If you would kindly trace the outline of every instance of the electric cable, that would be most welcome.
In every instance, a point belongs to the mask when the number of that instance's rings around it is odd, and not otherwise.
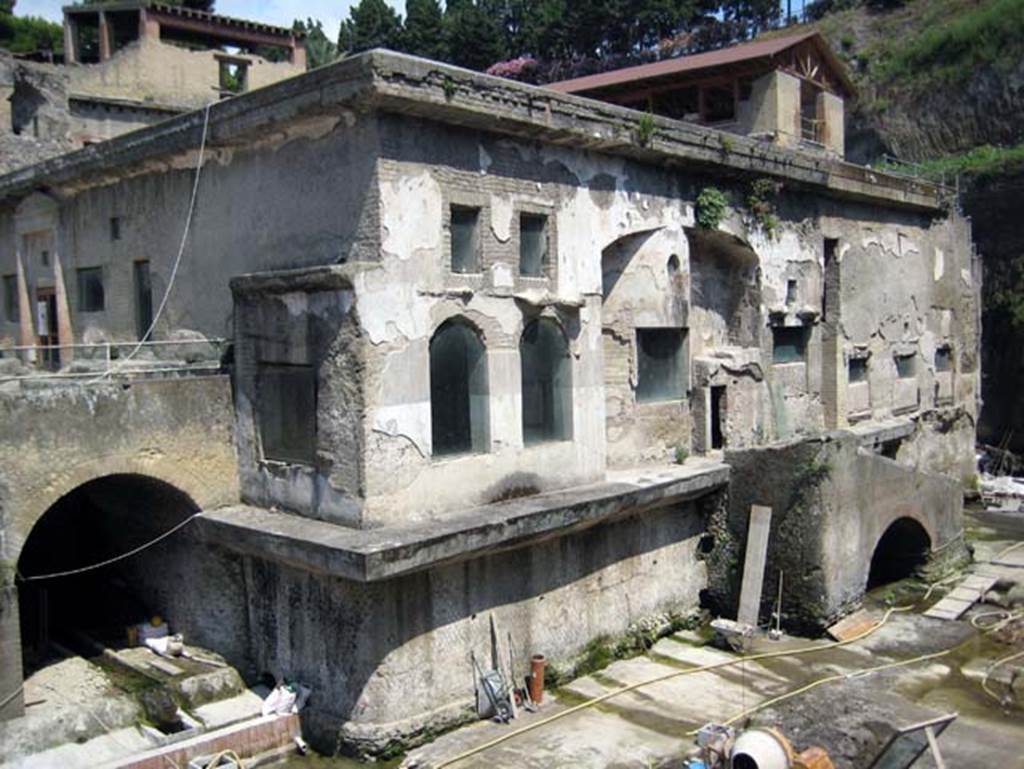
[[[117,371],[134,358],[151,336],[165,309],[177,276],[190,232],[195,210],[208,135],[210,110],[213,103],[209,103],[205,106],[201,137],[191,194],[184,226],[178,250],[164,293],[148,328],[129,354],[112,367],[91,380],[87,380],[84,384],[90,384],[106,378]]]
[[[102,568],[131,557],[157,544],[175,533],[197,518],[203,515],[203,510],[190,516],[155,538],[127,552],[90,565],[62,571],[39,575],[25,576],[18,572],[17,579],[22,582],[28,582],[52,579],[75,575]]]

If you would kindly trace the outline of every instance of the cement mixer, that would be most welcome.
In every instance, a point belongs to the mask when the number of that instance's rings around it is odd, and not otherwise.
[[[732,728],[709,723],[698,732],[697,743],[701,752],[701,759],[690,763],[690,769],[835,769],[825,749],[818,747],[810,747],[800,753],[796,752],[787,738],[778,730],[767,728],[750,729],[737,735]]]

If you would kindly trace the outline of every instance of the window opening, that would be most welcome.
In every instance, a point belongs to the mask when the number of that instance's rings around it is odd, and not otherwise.
[[[787,281],[786,296],[786,304],[791,305],[797,300],[797,282],[794,278]]]
[[[50,267],[50,255],[48,250],[44,249],[40,253],[40,259],[42,267]]]
[[[105,310],[105,298],[102,269],[98,267],[78,269],[77,274],[79,308],[80,312],[99,312]]]
[[[945,346],[937,349],[935,353],[935,369],[936,373],[948,372],[952,370],[952,348]]]
[[[686,388],[686,367],[684,347],[685,330],[680,328],[656,328],[652,329],[636,329],[638,367],[637,400],[641,402],[652,401],[677,400],[684,396]]]
[[[18,322],[19,318],[19,301],[17,283],[17,274],[3,276],[4,316],[7,322]]]
[[[868,367],[868,359],[865,357],[859,357],[857,358],[850,358],[848,362],[848,382],[852,384],[867,381]]]
[[[115,216],[110,218],[110,236],[111,240],[116,241],[121,239],[121,217]]]
[[[721,449],[724,445],[723,425],[724,421],[724,411],[726,407],[726,386],[711,386],[711,394],[710,415],[711,425],[711,449]]]
[[[151,284],[150,265],[145,259],[133,263],[133,278],[135,301],[137,338],[141,340],[149,329],[153,321],[152,290]]]
[[[488,382],[486,350],[477,333],[465,323],[449,320],[436,331],[430,343],[430,387],[433,455],[439,455],[486,451],[488,442]]]
[[[804,362],[806,354],[806,342],[807,332],[806,328],[801,326],[793,327],[780,327],[772,328],[773,340],[773,363],[779,364],[785,363]]]
[[[248,75],[248,63],[227,59],[219,59],[219,82],[221,91],[230,94],[238,94],[246,91],[248,87],[247,79]]]
[[[526,214],[520,214],[520,274],[529,277],[543,277],[548,258],[547,227],[547,217],[542,215]]]
[[[541,319],[528,325],[524,331],[520,343],[522,386],[523,433],[525,444],[557,440],[566,440],[572,438],[572,392],[571,361],[567,341],[560,328],[551,320]]]
[[[895,360],[897,371],[897,376],[902,379],[915,378],[915,357],[912,353],[907,355],[899,355],[895,356]]]
[[[479,258],[479,217],[480,209],[460,206],[452,206],[450,210],[451,254],[451,271],[457,273],[476,273],[480,271]]]
[[[260,363],[257,388],[258,415],[262,450],[265,459],[293,463],[312,464],[315,458],[317,390],[316,373],[311,365],[297,365]]]

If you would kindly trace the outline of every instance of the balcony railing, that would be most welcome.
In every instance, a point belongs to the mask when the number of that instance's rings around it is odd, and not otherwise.
[[[13,381],[66,380],[95,381],[211,374],[220,371],[231,340],[216,338],[114,342],[59,344],[44,344],[0,347],[0,384]]]

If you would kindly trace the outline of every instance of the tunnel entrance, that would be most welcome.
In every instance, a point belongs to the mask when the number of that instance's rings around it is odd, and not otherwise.
[[[137,555],[119,558],[176,527],[199,510],[187,495],[162,481],[139,475],[111,475],[88,482],[59,499],[34,525],[18,560],[19,607],[24,671],[26,676],[69,650],[91,657],[85,638],[116,648],[127,644],[127,627],[148,621],[155,615],[166,616],[169,596],[174,592],[173,553],[187,538],[186,527]],[[44,579],[36,577],[81,569],[113,559],[117,560],[100,568]]]
[[[904,517],[893,522],[884,533],[877,544],[872,557],[867,586],[869,591],[875,588],[910,577],[927,562],[931,546],[931,539],[923,526],[912,518]]]

